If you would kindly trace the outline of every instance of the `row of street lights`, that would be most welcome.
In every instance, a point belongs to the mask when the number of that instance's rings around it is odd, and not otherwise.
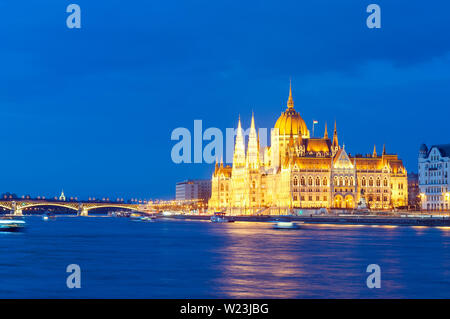
[[[78,197],[72,197],[64,199],[60,199],[56,196],[52,198],[51,197],[41,196],[37,196],[33,198],[29,195],[23,195],[19,198],[21,199],[36,200],[42,200],[63,201],[78,201]],[[131,198],[128,202],[135,204],[147,204],[153,202],[151,201],[134,198]],[[95,197],[90,197],[89,196],[88,201],[114,202],[114,200],[110,200],[110,198],[108,197],[97,198]],[[3,194],[3,199],[7,200],[18,199],[19,197],[9,194],[10,195],[5,194],[4,196]],[[123,198],[116,198],[115,202],[124,203],[125,203],[125,199]]]

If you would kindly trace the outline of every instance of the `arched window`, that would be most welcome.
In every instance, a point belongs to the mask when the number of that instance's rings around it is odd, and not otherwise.
[[[373,179],[371,176],[369,179],[369,186],[373,186]]]
[[[350,186],[354,186],[355,185],[354,181],[354,178],[352,177],[350,177]]]
[[[303,175],[301,178],[301,185],[304,186],[305,186],[305,179]]]
[[[361,182],[362,186],[366,186],[366,179],[367,178],[363,177]]]
[[[316,177],[316,186],[320,186],[320,178],[318,177]]]
[[[338,178],[336,177],[334,177],[334,185],[337,186],[338,186]]]
[[[339,186],[343,186],[344,185],[343,178],[344,177],[340,177],[339,180]]]
[[[308,180],[308,185],[311,186],[313,185],[313,181],[312,177],[309,177]]]
[[[324,176],[322,184],[323,186],[327,186],[328,184],[327,182],[327,178],[325,177]]]
[[[381,181],[379,177],[378,177],[376,182],[376,186],[379,187],[381,186]]]
[[[349,184],[349,182],[348,177],[345,177],[345,186],[348,186]]]
[[[224,190],[224,186],[225,185],[221,184],[220,189],[222,192]]]
[[[384,187],[387,187],[388,186],[388,182],[387,178],[385,178],[383,183]]]
[[[298,185],[298,179],[296,175],[294,178],[294,179],[293,183],[295,187],[296,186]]]
[[[252,184],[252,188],[256,188],[256,183],[253,179]]]

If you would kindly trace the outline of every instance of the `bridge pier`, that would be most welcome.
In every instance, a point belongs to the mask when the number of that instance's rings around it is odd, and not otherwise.
[[[88,216],[88,210],[85,208],[81,207],[78,211],[78,216]]]
[[[14,216],[23,216],[23,213],[21,208],[16,207],[14,210]]]

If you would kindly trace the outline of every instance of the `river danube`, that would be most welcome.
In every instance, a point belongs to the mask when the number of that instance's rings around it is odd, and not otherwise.
[[[219,224],[204,221],[160,220],[153,222],[137,222],[124,218],[88,217],[60,217],[46,222],[37,217],[25,217],[28,227],[24,233],[0,233],[0,298],[450,298],[450,228],[335,225],[307,225],[297,230],[273,230],[270,223],[242,222]],[[378,264],[381,268],[381,288],[369,289],[366,284],[368,264]],[[78,264],[81,268],[81,288],[68,289],[66,267],[70,264]]]

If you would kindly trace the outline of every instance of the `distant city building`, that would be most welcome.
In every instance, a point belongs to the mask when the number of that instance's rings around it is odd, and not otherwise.
[[[176,200],[202,200],[206,201],[210,198],[211,194],[211,180],[185,180],[187,181],[180,182],[176,184]]]
[[[449,181],[450,173],[450,144],[436,145],[431,146],[430,149],[424,144],[420,147],[418,160],[419,178],[419,185],[422,210],[430,210],[437,211],[448,210],[450,205]]]
[[[64,192],[64,191],[63,189],[59,198],[60,201],[65,201],[66,199]]]
[[[408,206],[409,206],[414,209],[419,209],[420,207],[420,200],[419,193],[420,193],[419,189],[418,174],[414,173],[408,173]]]

